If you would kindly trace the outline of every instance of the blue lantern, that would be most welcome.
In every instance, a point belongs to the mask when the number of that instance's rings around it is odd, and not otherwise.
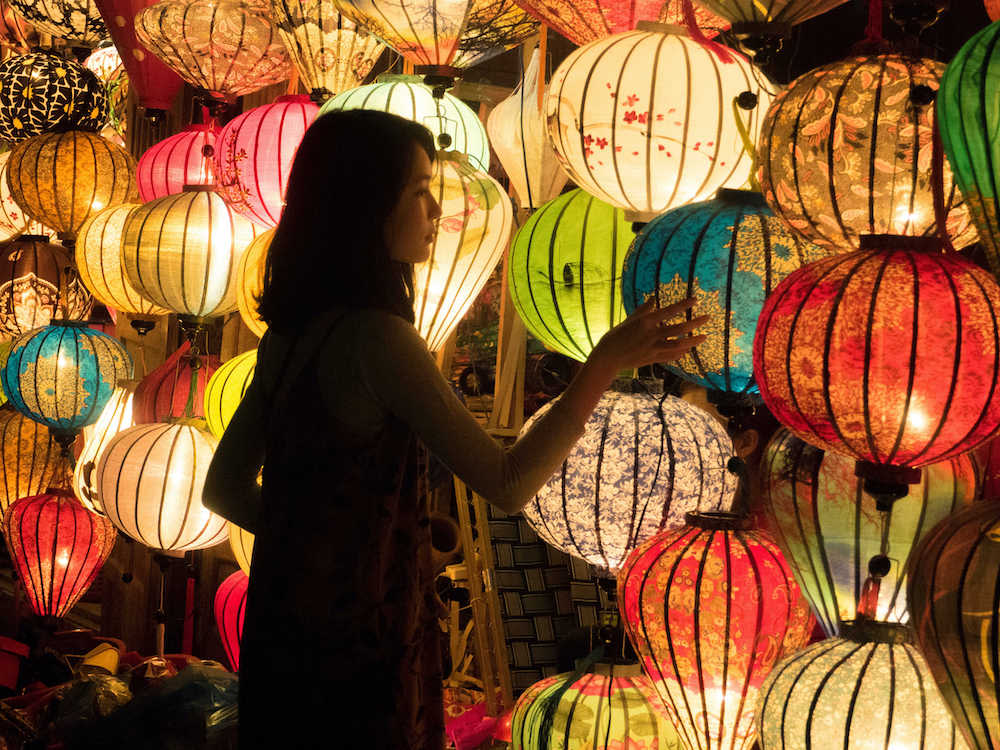
[[[710,321],[697,331],[709,338],[669,367],[680,376],[707,389],[741,394],[758,392],[753,380],[752,351],[757,319],[767,295],[789,273],[810,262],[829,255],[829,251],[799,238],[770,210],[759,192],[722,189],[713,200],[681,206],[656,217],[640,231],[626,257],[623,278],[623,301],[628,314],[653,295],[659,308],[692,296],[699,300],[687,316],[710,315]]]

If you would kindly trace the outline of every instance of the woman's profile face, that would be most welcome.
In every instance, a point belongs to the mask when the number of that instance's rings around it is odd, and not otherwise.
[[[406,263],[419,263],[427,260],[437,232],[437,221],[441,214],[441,208],[429,190],[432,173],[432,164],[426,152],[415,142],[412,147],[414,151],[410,177],[397,203],[387,221],[385,229],[385,238],[392,260]]]

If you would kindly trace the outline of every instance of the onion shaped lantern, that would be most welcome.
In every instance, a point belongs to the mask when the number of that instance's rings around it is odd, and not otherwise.
[[[938,230],[932,179],[934,103],[944,65],[933,60],[893,55],[875,55],[851,58],[822,66],[796,79],[774,101],[765,118],[760,137],[761,187],[774,213],[807,239],[841,253],[858,247],[863,234],[936,235]],[[947,233],[955,247],[962,247],[978,240],[967,208],[953,184],[950,169],[944,168],[942,189]]]
[[[246,572],[239,570],[227,577],[218,588],[214,601],[214,615],[227,658],[233,671],[238,671],[241,638],[245,614],[249,579]]]
[[[215,151],[215,171],[222,195],[231,208],[263,228],[276,226],[283,210],[285,193],[294,156],[306,130],[318,114],[318,106],[305,95],[280,96],[273,103],[254,108],[234,118],[222,128]]]
[[[230,359],[222,364],[209,381],[205,391],[205,401],[204,408],[206,420],[211,433],[220,440],[254,376],[256,365],[257,350],[253,349]]]
[[[84,446],[76,461],[73,473],[73,490],[76,496],[87,509],[100,515],[105,515],[95,483],[95,472],[98,459],[103,451],[116,434],[134,425],[134,398],[137,381],[131,380],[120,380],[107,404],[94,424],[83,429]]]
[[[255,536],[253,534],[231,522],[228,525],[229,543],[235,559],[240,568],[245,574],[249,575]]]
[[[511,750],[535,750],[539,748],[563,748],[567,750],[583,750],[593,748],[655,748],[659,750],[685,750],[675,730],[667,719],[657,694],[638,664],[619,664],[598,662],[581,674],[566,673],[548,677],[532,685],[518,699],[511,715],[510,742]]]
[[[545,105],[549,137],[574,183],[602,200],[627,210],[630,220],[646,221],[671,208],[712,197],[720,187],[740,188],[750,176],[751,161],[740,135],[733,104],[738,99],[750,106],[749,110],[738,109],[752,138],[756,135],[772,95],[759,85],[751,64],[732,50],[724,62],[719,46],[704,45],[685,36],[679,27],[659,26],[662,30],[625,32],[582,46],[570,54],[553,74]]]
[[[721,425],[706,412],[678,398],[646,390],[648,384],[637,380],[634,385],[622,382],[619,387],[604,394],[587,421],[584,432],[558,470],[522,509],[525,518],[543,540],[560,550],[591,563],[604,575],[614,575],[632,549],[664,529],[683,525],[688,511],[730,511],[738,478],[726,468],[733,455],[732,442]],[[548,409],[545,405],[525,425],[525,430]]]
[[[208,381],[220,365],[218,357],[192,351],[191,342],[187,340],[159,366],[142,379],[135,390],[135,424],[142,424],[183,418],[204,417],[204,396]]]
[[[147,149],[138,160],[136,174],[139,193],[143,202],[149,202],[156,199],[182,192],[186,185],[210,185],[216,182],[213,165],[219,130],[214,124],[191,124],[179,133],[166,138]]]
[[[38,32],[52,35],[86,47],[94,47],[106,37],[108,32],[103,22],[97,6],[97,0],[8,0],[10,7],[19,15],[31,24]]]
[[[920,482],[909,486],[909,494],[894,501],[890,513],[881,512],[856,475],[854,460],[810,446],[785,430],[778,431],[767,446],[761,464],[763,505],[771,519],[770,527],[826,635],[838,635],[840,621],[852,620],[861,615],[881,621],[905,623],[911,619],[905,595],[907,565],[915,545],[942,519],[966,507],[979,497],[979,478],[976,463],[968,453],[920,469]],[[890,562],[883,575],[872,576],[873,558],[883,556]]]
[[[6,151],[0,155],[0,239],[5,240],[11,239],[21,234],[54,236],[55,232],[29,217],[27,213],[16,203],[11,193],[7,178],[7,166],[11,151]]]
[[[772,671],[761,692],[757,721],[761,750],[779,750],[787,748],[835,747],[847,750],[868,750],[874,746],[903,750],[967,750],[936,688],[924,657],[912,643],[908,629],[898,623],[844,622],[841,637],[821,641],[785,659]]]
[[[708,389],[739,393],[755,392],[752,351],[754,333],[765,298],[787,274],[829,253],[823,248],[801,239],[770,211],[760,193],[722,189],[714,200],[675,208],[648,223],[637,236],[626,259],[622,285],[625,309],[628,314],[652,296],[660,308],[694,296],[698,301],[689,316],[711,315],[710,321],[698,330],[709,338],[669,366],[671,370],[682,377]]]
[[[468,155],[471,165],[486,172],[490,164],[490,148],[485,127],[476,113],[459,99],[446,92],[440,99],[434,96],[430,87],[422,83],[418,76],[383,75],[374,83],[346,91],[328,100],[321,108],[319,113],[353,109],[366,109],[389,112],[422,124],[434,134],[439,148],[452,150]]]
[[[266,261],[267,253],[274,235],[274,229],[259,234],[253,241],[243,255],[237,273],[237,305],[242,321],[255,336],[262,337],[267,328],[266,324],[259,316],[257,310],[257,300],[262,293],[265,279]]]
[[[174,553],[206,548],[227,541],[226,521],[204,507],[201,498],[205,477],[218,441],[212,435],[188,423],[138,425],[122,431],[112,439],[99,458],[96,473],[97,490],[107,516],[118,529],[131,538],[153,549]]]
[[[23,587],[30,606],[37,616],[61,618],[69,612],[91,585],[114,548],[117,538],[114,526],[106,519],[87,510],[70,490],[49,488],[43,494],[17,499],[3,516],[3,535],[18,578]]]
[[[288,78],[291,71],[289,58],[276,29],[263,7],[238,0],[164,0],[136,12],[135,31],[140,43],[192,86],[221,99],[230,99],[250,93]]]
[[[513,207],[503,187],[485,172],[477,171],[462,157],[452,152],[438,152],[435,168],[428,188],[442,209],[437,235],[428,260],[414,265],[414,299],[415,325],[432,352],[440,349],[480,292],[501,259],[509,239],[513,220]]]
[[[25,416],[8,404],[0,408],[0,516],[17,499],[42,493],[48,487],[62,484],[66,467],[59,447],[48,430],[37,422]]]

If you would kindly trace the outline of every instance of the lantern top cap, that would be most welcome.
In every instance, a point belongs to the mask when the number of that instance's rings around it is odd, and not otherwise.
[[[735,203],[743,205],[751,204],[758,207],[767,208],[767,203],[762,193],[758,191],[733,189],[731,188],[720,188],[716,194],[716,200],[728,203]]]
[[[687,525],[706,530],[748,530],[752,526],[749,518],[738,514],[725,512],[687,512],[684,517]]]
[[[861,619],[840,622],[840,637],[858,643],[910,644],[913,640],[912,632],[906,625],[870,620]]]
[[[313,103],[309,94],[286,94],[278,97],[274,100],[273,104],[286,103]]]
[[[403,83],[423,86],[423,77],[409,74],[386,73],[378,75],[374,82],[375,84],[390,83]]]
[[[184,184],[181,191],[185,193],[192,192],[217,192],[218,186],[215,184]]]
[[[75,493],[69,489],[61,487],[53,487],[49,486],[43,493],[39,493],[42,495],[54,496],[59,498],[63,498],[77,500]]]
[[[886,234],[871,234],[869,235],[860,235],[859,242],[859,250],[906,250],[922,252],[941,253],[944,247],[943,242],[938,236],[909,236]]]
[[[50,320],[49,326],[53,326],[84,329],[88,327],[86,321],[68,320],[58,318],[54,318]]]
[[[611,677],[639,677],[643,675],[642,666],[638,663],[628,663],[626,664],[600,661],[593,664],[589,671],[594,674]]]
[[[50,243],[50,235],[34,234],[21,234],[8,241],[9,242],[27,241],[32,242],[37,242]]]
[[[635,31],[669,34],[684,36],[689,36],[688,30],[684,26],[673,24],[668,24],[651,21],[638,21],[635,27]]]

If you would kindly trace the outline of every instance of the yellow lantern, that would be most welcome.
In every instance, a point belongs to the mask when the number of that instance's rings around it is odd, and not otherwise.
[[[243,572],[249,575],[255,536],[236,524],[229,522],[228,526],[229,542],[236,561]]]
[[[121,379],[95,424],[83,428],[84,447],[76,461],[73,476],[73,489],[76,496],[87,509],[101,515],[105,515],[95,483],[95,471],[99,457],[104,449],[119,432],[133,426],[133,400],[138,381]]]
[[[20,498],[41,493],[51,485],[58,485],[63,478],[65,464],[61,456],[61,450],[45,427],[16,411],[9,404],[0,408],[0,477],[0,513],[5,512],[11,503]]]
[[[209,381],[205,391],[204,411],[210,432],[218,438],[222,436],[253,378],[256,365],[257,350],[253,349],[236,356],[222,364]]]
[[[260,338],[267,329],[267,325],[259,317],[257,311],[257,299],[262,293],[265,277],[266,257],[275,229],[269,229],[256,237],[242,256],[237,273],[237,306],[242,320],[249,330]]]

